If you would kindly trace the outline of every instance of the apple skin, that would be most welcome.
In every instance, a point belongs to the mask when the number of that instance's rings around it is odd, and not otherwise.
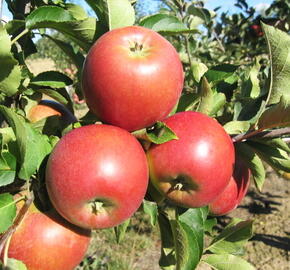
[[[93,113],[103,122],[121,127],[129,131],[132,131],[153,125],[156,121],[164,119],[171,111],[176,104],[182,91],[184,78],[183,69],[179,56],[172,44],[156,32],[146,28],[138,26],[130,26],[112,30],[99,38],[89,51],[84,64],[82,79],[82,88],[88,106]]]
[[[175,132],[179,139],[170,141],[159,145],[152,145],[147,152],[147,157],[149,165],[150,179],[155,187],[170,201],[176,205],[183,207],[190,208],[201,207],[207,205],[217,197],[226,187],[230,180],[233,170],[235,155],[234,147],[231,139],[220,124],[215,120],[200,112],[179,112],[163,121]]]
[[[29,111],[27,115],[28,120],[33,123],[35,123],[45,118],[52,116],[58,116],[62,118],[64,122],[69,124],[72,123],[77,122],[77,120],[75,116],[63,105],[62,104],[52,100],[41,100],[38,104],[32,107]]]
[[[211,215],[218,216],[226,215],[235,209],[239,205],[246,194],[250,183],[250,170],[242,160],[237,158],[236,161],[234,171],[230,181],[226,188],[214,201],[209,204],[209,211]]]
[[[114,126],[100,124],[84,126],[71,131],[60,139],[49,158],[46,170],[46,184],[49,196],[53,205],[62,216],[72,223],[84,228],[96,229],[112,227],[121,223],[131,216],[140,206],[145,195],[148,183],[148,167],[145,152],[135,137],[125,130]]]
[[[27,267],[28,270],[54,270],[58,269],[67,270],[72,270],[81,262],[87,251],[90,241],[90,231],[79,228],[69,223],[60,216],[55,211],[51,211],[47,213],[35,212],[29,212],[26,215],[14,234],[11,239],[8,252],[8,257],[23,261]]]

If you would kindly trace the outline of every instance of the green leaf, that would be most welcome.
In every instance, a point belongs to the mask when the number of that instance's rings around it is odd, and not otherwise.
[[[24,263],[23,262],[12,258],[8,258],[7,263],[5,270],[27,270],[27,269]],[[0,266],[2,266],[2,264],[0,261]]]
[[[80,72],[82,69],[85,58],[83,54],[79,51],[75,52],[74,48],[67,42],[55,38],[51,36],[46,36],[50,39],[54,42],[55,42],[58,47],[67,55],[76,66]]]
[[[44,94],[54,99],[62,104],[67,105],[68,103],[68,102],[67,98],[62,95],[62,94],[55,90],[49,89],[37,89],[36,91],[40,93]]]
[[[10,38],[5,29],[3,25],[0,22],[0,45],[1,43],[0,52],[0,59],[4,58],[11,55],[10,51],[11,49],[11,42]]]
[[[251,125],[250,122],[246,121],[231,121],[227,123],[222,127],[225,129],[228,134],[240,134],[248,131],[249,130]]]
[[[268,46],[268,50],[270,55],[271,67],[271,80],[269,92],[270,92],[269,104],[273,104],[278,103],[282,95],[289,93],[290,77],[290,48],[289,50],[290,37],[287,33],[268,25],[262,23],[262,25],[265,35]]]
[[[199,104],[198,111],[200,112],[208,115],[210,112],[212,108],[213,102],[213,92],[206,78],[207,77],[203,77],[201,81],[201,84],[199,88],[199,91],[201,99]]]
[[[150,218],[150,222],[152,226],[155,226],[157,222],[158,211],[157,204],[155,202],[151,202],[149,201],[143,200],[143,209],[145,213],[149,215]]]
[[[256,59],[256,62],[254,66],[252,67],[251,68],[246,76],[245,81],[243,81],[241,89],[241,94],[243,97],[247,97],[252,98],[254,99],[259,97],[261,92],[260,85],[260,79],[259,81],[258,76],[260,69],[260,65],[258,61],[258,59]]]
[[[23,20],[17,20],[13,19],[15,20],[10,20],[9,22],[5,24],[5,28],[9,35],[13,35],[16,32],[25,27],[25,21]]]
[[[11,43],[10,38],[3,26],[0,23],[0,62],[2,67],[6,67],[0,69],[0,92],[1,92],[8,96],[11,96],[17,93],[21,80],[21,71],[17,61],[15,60],[10,51],[11,49]]]
[[[160,231],[161,243],[161,254],[159,262],[160,267],[165,270],[175,270],[176,268],[176,262],[174,244],[173,234],[171,228],[170,222],[167,215],[159,210],[158,219],[158,223]]]
[[[88,51],[95,40],[104,33],[104,30],[100,23],[101,22],[96,21],[96,18],[89,17],[83,20],[75,20],[69,12],[59,7],[46,6],[44,7],[40,7],[32,12],[26,19],[26,25],[30,30],[44,28],[51,28],[56,30],[60,32],[66,36],[72,41],[79,45],[83,50]],[[42,14],[48,12],[44,17]],[[57,9],[55,13],[55,8]],[[62,14],[64,15],[62,18]]]
[[[16,206],[14,202],[13,197],[11,194],[7,193],[2,193],[4,194],[0,194],[0,233],[2,233],[6,231],[13,223],[13,221],[16,215]]]
[[[111,30],[117,28],[134,25],[135,20],[135,13],[134,9],[131,4],[130,1],[126,0],[117,0],[119,1],[113,0],[106,0],[107,2],[108,11],[109,23],[109,29]]]
[[[187,210],[183,213],[179,215],[178,219],[182,222],[188,225],[194,235],[196,241],[198,245],[198,250],[197,248],[196,252],[199,257],[198,256],[199,260],[201,256],[203,251],[204,233],[204,223],[207,217],[208,211],[208,207],[203,207],[205,208],[199,208],[189,209]]]
[[[114,227],[115,237],[116,235],[116,240],[118,244],[123,240],[127,229],[130,223],[130,219],[127,219],[126,221],[119,225]]]
[[[286,95],[282,94],[279,102],[268,109],[264,111],[259,119],[257,124],[259,129],[265,129],[277,127],[281,127],[290,126],[290,95],[284,96]]]
[[[7,151],[2,151],[0,155],[0,186],[4,186],[10,184],[14,182],[16,174],[16,158],[14,155]]]
[[[261,191],[265,180],[266,175],[264,166],[261,160],[257,154],[255,153],[253,148],[251,147],[246,143],[236,143],[235,146],[237,152],[241,157],[246,164],[248,168],[250,168],[253,179],[255,184],[259,191]]]
[[[17,114],[12,110],[0,104],[0,111],[3,115],[11,127],[12,127],[16,137],[16,141],[18,150],[18,154],[20,158],[19,162],[20,164],[20,170],[18,174],[18,177],[25,180],[29,179],[35,172],[39,167],[44,158],[49,154],[51,150],[51,146],[49,142],[48,137],[39,133],[34,129],[27,123],[26,123],[24,118]]]
[[[204,230],[205,232],[209,232],[211,234],[213,231],[213,227],[217,225],[217,219],[215,218],[209,218],[211,219],[207,219],[204,223]]]
[[[204,74],[208,69],[208,67],[204,64],[196,61],[192,61],[191,66],[191,68],[194,80],[198,83]]]
[[[242,221],[237,223],[230,224],[217,236],[213,240],[208,248],[212,253],[221,254],[227,254],[227,253],[235,255],[240,255],[246,242],[253,236],[253,221]]]
[[[161,144],[167,142],[171,140],[178,139],[178,138],[176,135],[165,123],[158,121],[154,126],[153,128],[147,129],[147,136],[150,140],[152,142],[156,144]]]
[[[186,111],[193,110],[196,104],[197,104],[199,100],[199,96],[197,94],[191,93],[185,93],[184,95],[183,93],[181,97],[180,97],[176,112]]]
[[[248,143],[260,158],[266,162],[271,166],[276,169],[285,171],[286,172],[290,172],[290,158],[287,152],[274,146],[267,145],[257,141],[253,142],[249,141]]]
[[[30,83],[32,85],[47,87],[56,88],[62,88],[66,86],[71,85],[73,82],[68,76],[60,72],[56,71],[48,71],[40,73],[31,80]]]
[[[190,270],[195,269],[200,260],[201,255],[198,238],[195,231],[191,227],[185,223],[181,221],[175,220],[171,220],[170,222],[172,229],[174,238],[174,242],[176,257],[176,270]]]
[[[85,10],[79,5],[71,3],[66,3],[65,6],[66,8],[75,20],[83,20],[87,18],[88,16]]]
[[[7,144],[12,141],[15,141],[16,139],[13,129],[10,127],[4,127],[6,128],[1,128],[0,131],[2,142],[2,148],[3,146],[3,145]]]
[[[255,267],[243,259],[239,257],[229,254],[211,254],[213,255],[209,255],[202,259],[202,261],[203,261],[212,267],[216,270],[255,270]]]
[[[223,65],[218,65],[211,68],[205,73],[206,79],[207,77],[208,82],[218,82],[224,80],[229,77],[233,75],[234,73],[238,68],[239,67],[234,65],[228,64],[221,64]]]
[[[66,22],[75,20],[75,19],[72,14],[68,11],[60,7],[54,6],[43,6],[36,9],[29,14],[26,19],[26,27],[31,30],[40,27],[38,26],[42,24],[45,22]]]
[[[216,114],[223,108],[226,103],[226,97],[224,93],[214,93],[213,96],[213,103],[209,114],[210,116],[214,116]]]
[[[251,139],[251,141],[256,141],[260,143],[268,145],[275,148],[278,148],[288,153],[290,153],[290,148],[288,144],[280,138],[258,138],[256,139]]]
[[[141,26],[148,28],[165,35],[168,34],[174,34],[189,33],[191,32],[194,33],[198,31],[190,29],[186,26],[176,17],[171,15],[163,14],[156,14],[144,18],[139,24]]]
[[[200,18],[202,21],[203,22],[207,24],[208,23],[211,21],[211,16],[210,11],[204,8],[196,7],[195,4],[193,4],[189,6],[187,10],[187,13],[196,17]]]

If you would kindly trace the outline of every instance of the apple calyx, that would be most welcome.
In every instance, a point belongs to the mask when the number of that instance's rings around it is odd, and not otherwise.
[[[129,47],[130,53],[133,55],[131,56],[139,57],[143,57],[147,55],[149,50],[149,49],[145,47],[142,43],[139,43],[138,41],[134,41],[129,43]]]
[[[112,207],[113,205],[113,204],[104,199],[96,199],[93,201],[89,202],[89,204],[91,208],[93,214],[97,215],[107,210],[104,210],[109,207]]]
[[[198,185],[197,185],[192,181],[191,177],[184,175],[180,175],[172,179],[171,184],[171,188],[167,191],[167,195],[168,194],[174,191],[187,191],[194,190],[194,191],[198,190]]]

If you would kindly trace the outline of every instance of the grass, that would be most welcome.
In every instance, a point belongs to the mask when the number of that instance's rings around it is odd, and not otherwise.
[[[131,219],[130,224],[124,237],[120,243],[117,243],[114,228],[94,231],[90,247],[87,256],[83,261],[75,270],[149,270],[159,269],[158,264],[160,246],[158,241],[159,235],[158,227],[152,227],[149,223],[148,219],[143,213],[137,212]]]

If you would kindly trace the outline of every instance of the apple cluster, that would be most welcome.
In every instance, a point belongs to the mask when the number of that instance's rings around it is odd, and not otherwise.
[[[15,252],[13,243],[19,241],[18,231],[25,230],[31,233],[36,229],[38,235],[48,234],[38,227],[38,223],[57,223],[68,236],[64,236],[58,231],[55,235],[54,241],[67,247],[71,252],[59,255],[69,257],[60,261],[64,263],[62,267],[60,263],[46,269],[73,269],[85,254],[89,239],[87,231],[117,226],[133,215],[138,210],[148,190],[148,181],[170,204],[188,208],[202,207],[208,205],[212,215],[223,215],[234,209],[245,195],[249,184],[250,172],[242,161],[236,160],[233,142],[222,126],[214,119],[202,113],[189,111],[180,112],[167,117],[178,102],[183,88],[184,72],[179,56],[172,44],[156,32],[139,26],[133,26],[116,29],[108,32],[98,39],[89,52],[84,63],[82,81],[83,91],[88,107],[104,124],[91,124],[74,129],[63,136],[56,145],[49,158],[46,169],[46,187],[52,204],[65,221],[61,221],[59,216],[53,218],[43,215],[30,213],[13,237],[9,255],[24,261],[29,269],[45,269],[40,266],[46,259],[38,256],[45,256],[45,251],[33,256],[33,262],[25,260],[25,252],[35,253],[35,242],[31,244],[24,253]],[[162,121],[179,137],[162,144],[152,144],[145,150],[132,132],[153,126],[158,121]],[[37,251],[52,244],[43,242],[43,247],[37,247]],[[68,266],[68,260],[75,262]],[[66,231],[71,231],[72,236]]]

